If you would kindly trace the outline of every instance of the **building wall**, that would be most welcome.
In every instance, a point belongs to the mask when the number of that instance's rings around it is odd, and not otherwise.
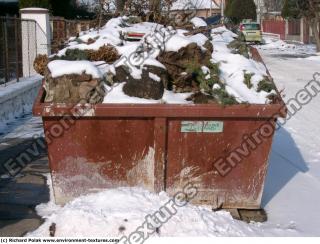
[[[197,11],[197,15],[195,16],[199,17],[203,17],[206,18],[214,15],[221,14],[221,10],[213,9],[212,11],[209,9],[205,9],[207,10],[201,10]]]
[[[200,9],[202,10],[197,10],[196,15],[197,17],[201,17],[205,18],[219,14],[221,14],[221,10],[219,9],[213,9],[212,11],[209,9]],[[173,11],[170,11],[175,14],[181,13],[185,12],[182,10],[177,10]]]

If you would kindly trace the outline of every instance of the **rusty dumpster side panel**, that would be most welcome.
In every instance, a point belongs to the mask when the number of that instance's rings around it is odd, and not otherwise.
[[[187,183],[192,183],[197,186],[199,191],[193,203],[210,205],[214,208],[240,208],[255,209],[260,207],[261,200],[268,162],[268,158],[272,142],[272,135],[266,139],[225,176],[221,176],[214,166],[215,161],[220,158],[228,156],[232,151],[241,146],[245,135],[250,135],[267,122],[274,123],[276,118],[285,114],[285,108],[282,104],[266,105],[239,105],[224,107],[217,105],[169,105],[165,104],[145,105],[124,104],[120,105],[104,104],[89,106],[88,112],[78,118],[74,116],[73,111],[81,105],[74,106],[70,104],[51,104],[43,103],[44,92],[42,88],[34,106],[34,115],[42,116],[48,148],[49,159],[56,203],[63,204],[80,195],[103,189],[125,186],[139,186],[154,192],[166,191],[172,196]],[[223,131],[218,133],[182,132],[182,125],[183,121],[200,122],[217,121],[223,124]]]
[[[211,120],[223,122],[224,130],[222,133],[181,133],[181,120],[174,119],[169,121],[168,130],[168,138],[166,190],[172,195],[185,185],[190,182],[198,188],[198,195],[192,202],[199,204],[210,205],[215,209],[222,208],[233,209],[231,208],[259,209],[260,207],[264,183],[267,171],[269,153],[271,148],[272,140],[272,136],[263,139],[263,143],[257,146],[255,150],[250,150],[250,145],[244,138],[258,131],[260,127],[267,122],[264,120],[249,120],[217,118],[212,118]],[[221,175],[215,165],[216,162],[222,158],[225,166],[229,167],[228,174]],[[225,160],[229,157],[233,158],[234,165]],[[243,155],[242,161],[237,161],[237,157]],[[233,154],[236,150],[241,153]]]
[[[63,133],[63,136],[52,139],[48,147],[48,153],[53,179],[55,197],[58,203],[63,203],[84,193],[88,193],[97,189],[120,187],[121,186],[140,186],[152,191],[154,190],[154,159],[155,155],[154,144],[154,124],[152,119],[127,119],[123,120],[111,119],[81,119]],[[44,125],[45,131],[53,127],[57,121],[44,118]]]

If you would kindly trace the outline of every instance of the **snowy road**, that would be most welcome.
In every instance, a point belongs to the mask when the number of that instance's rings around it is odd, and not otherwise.
[[[320,118],[320,95],[318,95],[291,119],[287,123],[276,135],[273,146],[270,161],[270,167],[263,199],[264,206],[267,210],[270,224],[278,224],[283,227],[287,226],[296,230],[302,235],[320,235],[320,212],[319,208],[320,204],[320,136],[319,120]],[[295,96],[297,92],[313,79],[313,74],[320,71],[320,62],[303,59],[288,55],[272,50],[265,50],[260,52],[279,88],[285,88],[286,101]]]

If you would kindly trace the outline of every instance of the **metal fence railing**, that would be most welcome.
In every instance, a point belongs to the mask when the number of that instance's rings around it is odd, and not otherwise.
[[[61,17],[52,17],[50,20],[52,32],[51,34],[52,38],[51,43],[52,52],[54,53],[56,52],[64,46],[66,40],[67,40],[71,37],[77,36],[81,31],[86,31],[97,26],[97,21],[95,20],[67,20]]]
[[[19,77],[27,77],[35,74],[33,67],[33,62],[38,54],[47,54],[51,52],[54,53],[64,47],[66,41],[72,36],[77,36],[82,31],[86,31],[97,26],[97,21],[67,20],[63,18],[56,17],[52,17],[51,22],[51,40],[48,40],[48,35],[46,34],[35,20],[24,19],[13,17],[0,17],[0,85],[5,85],[10,81],[14,80],[19,81]]]
[[[19,81],[19,77],[27,77],[35,74],[33,67],[33,62],[38,54],[47,54],[48,44],[46,35],[36,21],[12,17],[0,17],[0,85],[4,85],[10,81],[14,80]]]
[[[19,80],[22,74],[22,51],[21,28],[21,20],[17,18],[0,17],[0,84],[4,84],[14,79]]]

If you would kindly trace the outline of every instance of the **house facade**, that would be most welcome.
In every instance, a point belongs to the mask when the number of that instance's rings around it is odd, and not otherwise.
[[[178,0],[173,3],[173,4],[171,8],[171,12],[176,13],[182,12],[185,11],[195,10],[196,12],[196,16],[205,18],[223,13],[222,9],[226,8],[225,7],[226,0]]]

